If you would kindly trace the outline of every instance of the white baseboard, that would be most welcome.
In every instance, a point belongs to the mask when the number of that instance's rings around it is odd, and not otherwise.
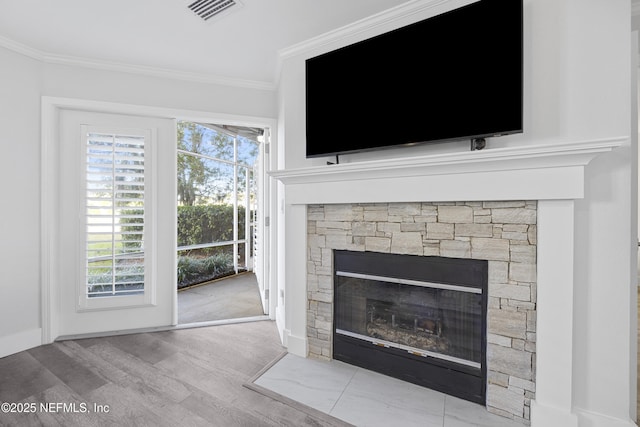
[[[531,401],[531,427],[578,427],[578,417],[573,413],[559,408],[541,404],[534,400],[535,401]]]
[[[531,427],[623,427],[637,427],[637,424],[633,422],[630,418],[624,419],[611,417],[606,415],[574,407],[572,413],[560,408],[547,405],[541,405],[535,400],[531,402]]]
[[[601,414],[581,409],[576,409],[576,413],[578,416],[580,426],[599,427],[637,427],[637,424],[633,422],[630,418],[624,419],[616,418]]]
[[[286,341],[285,345],[288,352],[301,357],[307,357],[307,342],[306,337],[301,337],[292,335],[290,331],[286,330],[283,332],[285,333]]]
[[[32,348],[42,345],[42,328],[38,328],[0,337],[0,358]]]

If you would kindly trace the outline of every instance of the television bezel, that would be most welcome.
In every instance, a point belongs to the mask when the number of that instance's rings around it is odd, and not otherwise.
[[[307,159],[326,157],[332,157],[343,155],[386,150],[397,148],[447,143],[467,140],[471,140],[473,145],[474,140],[524,133],[524,9],[523,0],[508,0],[511,1],[518,1],[520,8],[519,20],[520,28],[519,51],[520,61],[519,65],[520,69],[520,85],[519,126],[515,129],[510,129],[497,132],[493,132],[473,134],[457,135],[450,138],[433,139],[416,142],[403,142],[363,148],[349,149],[334,151],[327,151],[316,154],[309,154],[309,133],[307,125],[308,121],[308,81],[307,77],[309,61],[319,57],[325,56],[341,50],[374,39],[385,36],[403,28],[426,21],[444,14],[453,13],[468,6],[485,1],[501,1],[499,0],[479,0],[479,1],[444,12],[415,22],[399,28],[382,33],[373,37],[354,43],[308,58],[305,63],[305,154]]]

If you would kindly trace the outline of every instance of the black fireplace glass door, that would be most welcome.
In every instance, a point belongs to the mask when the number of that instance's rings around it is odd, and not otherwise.
[[[482,362],[482,293],[480,289],[458,287],[434,283],[414,284],[398,283],[390,278],[362,278],[338,273],[335,277],[335,329],[336,333],[364,340],[378,345],[400,349],[415,355],[435,357],[479,368]]]

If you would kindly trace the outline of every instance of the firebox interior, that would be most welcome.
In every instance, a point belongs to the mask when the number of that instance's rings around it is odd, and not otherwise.
[[[486,396],[486,320],[488,268],[486,261],[480,260],[344,251],[335,250],[334,255],[334,339],[333,358],[476,402],[484,405]]]

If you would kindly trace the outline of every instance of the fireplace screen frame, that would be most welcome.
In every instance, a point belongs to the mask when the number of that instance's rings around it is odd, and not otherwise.
[[[483,260],[368,252],[358,252],[343,250],[334,250],[334,298],[338,298],[337,275],[374,280],[378,280],[405,285],[416,285],[451,290],[457,290],[479,294],[482,314],[480,320],[481,351],[479,363],[470,363],[425,351],[414,351],[401,345],[394,345],[381,339],[374,339],[338,330],[336,325],[338,317],[336,299],[333,305],[333,358],[339,360],[484,405],[486,398],[486,347],[488,284],[488,261]]]

